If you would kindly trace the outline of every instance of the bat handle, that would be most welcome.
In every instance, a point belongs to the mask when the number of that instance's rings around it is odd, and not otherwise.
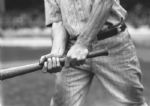
[[[43,64],[35,63],[36,64],[31,64],[23,66],[15,67],[14,68],[2,69],[0,71],[0,80],[3,80],[11,78],[22,75],[33,72],[40,70],[43,68]],[[104,50],[100,51],[98,51],[92,52],[88,54],[87,58],[91,58],[99,56],[107,56],[108,55],[108,51]],[[60,62],[64,64],[65,58],[61,58],[60,61]]]
[[[87,58],[92,58],[100,56],[108,56],[109,54],[107,50],[97,50],[99,51],[90,52],[87,56]],[[65,61],[65,57],[61,58],[60,57],[60,61],[63,65]]]
[[[92,58],[100,56],[108,56],[108,51],[106,50],[100,50],[98,51],[90,52],[87,56],[87,58]],[[64,66],[66,57],[62,57],[61,59],[60,57],[60,63],[62,67]],[[60,71],[61,70],[56,71],[55,69],[55,72],[52,71],[54,70],[47,71],[50,73],[56,73]],[[43,63],[42,66],[43,68]]]

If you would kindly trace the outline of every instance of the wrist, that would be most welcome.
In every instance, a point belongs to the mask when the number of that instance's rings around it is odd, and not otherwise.
[[[50,54],[54,54],[52,55],[60,57],[64,55],[65,49],[60,48],[56,49],[57,48],[53,49],[52,49]]]
[[[78,39],[75,44],[83,46],[83,47],[88,48],[91,46],[91,42],[90,42],[86,40]]]
[[[77,39],[76,43],[84,46],[88,48],[90,45],[91,47],[91,44],[93,37],[90,33],[87,32],[89,31],[83,30],[85,31],[81,32]]]

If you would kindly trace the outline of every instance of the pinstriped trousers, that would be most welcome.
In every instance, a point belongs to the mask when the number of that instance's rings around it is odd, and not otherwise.
[[[88,59],[86,61],[84,65],[71,67],[63,67],[62,71],[55,76],[57,76],[56,81],[56,90],[54,95],[51,100],[50,106],[81,106],[84,102],[90,86],[94,76],[100,81],[110,94],[112,94],[121,105],[119,106],[148,106],[145,101],[144,97],[143,96],[143,86],[141,83],[141,72],[139,63],[133,43],[127,30],[123,31],[117,35],[100,41],[95,39],[91,46],[91,50],[94,51],[96,50],[107,49],[109,53],[109,56],[104,56]]]

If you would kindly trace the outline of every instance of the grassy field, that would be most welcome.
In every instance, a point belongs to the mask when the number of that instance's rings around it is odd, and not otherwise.
[[[4,106],[49,106],[49,103],[50,99],[54,92],[54,82],[55,76],[50,74],[44,74],[39,71],[34,73],[29,74],[22,76],[17,77],[12,79],[6,80],[2,82],[3,92],[3,101]],[[22,65],[32,63],[38,60],[40,56],[49,52],[47,48],[43,49],[37,48],[38,49],[16,48],[1,48],[1,54],[2,66],[3,68]],[[110,95],[106,92],[99,82],[95,79],[94,80],[86,101],[85,106],[117,106]],[[141,65],[143,72],[143,82],[145,87],[145,91],[144,93],[148,102],[150,103],[150,90],[149,92],[150,86],[150,82],[149,84],[150,78],[150,70],[149,72],[150,66],[150,62],[147,62],[141,61]]]

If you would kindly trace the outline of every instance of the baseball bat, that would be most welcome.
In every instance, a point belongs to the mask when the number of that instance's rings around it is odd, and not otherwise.
[[[40,70],[43,68],[43,65],[38,64],[40,63],[34,63],[36,64],[31,64],[22,66],[16,67],[5,69],[1,69],[0,72],[0,80],[4,80],[12,78],[18,76],[33,72]],[[108,55],[108,51],[104,50],[100,50],[102,51],[98,51],[90,52],[87,57],[87,58],[91,58],[99,56],[107,56]],[[60,58],[60,62],[63,63],[64,63],[65,59],[66,58]]]

